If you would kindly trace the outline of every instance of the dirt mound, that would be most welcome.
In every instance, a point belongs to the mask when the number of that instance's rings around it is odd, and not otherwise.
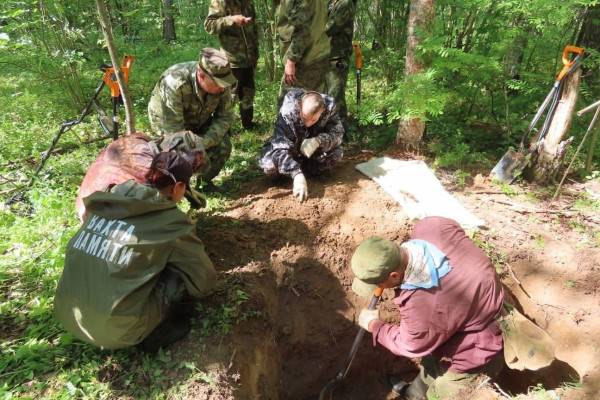
[[[284,181],[274,184],[267,177],[246,188],[250,194],[235,202],[225,215],[206,217],[198,222],[198,231],[218,269],[242,273],[252,297],[253,307],[264,310],[264,318],[238,327],[233,339],[237,350],[235,364],[243,378],[236,398],[315,399],[323,385],[334,376],[342,366],[357,332],[356,312],[366,305],[366,300],[357,297],[350,289],[352,278],[348,263],[352,253],[360,241],[371,235],[379,235],[395,240],[403,240],[408,234],[407,221],[400,208],[378,186],[355,171],[352,162],[347,162],[330,175],[309,181],[310,200],[300,205],[291,196],[291,182]],[[389,391],[385,382],[385,372],[407,372],[410,377],[417,370],[410,361],[393,357],[386,349],[375,348],[365,339],[354,362],[345,386],[335,391],[337,399],[385,399]]]

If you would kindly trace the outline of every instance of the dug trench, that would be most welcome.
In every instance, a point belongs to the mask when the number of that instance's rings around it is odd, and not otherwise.
[[[352,274],[349,267],[350,256],[360,241],[371,235],[379,235],[400,241],[407,237],[409,224],[400,207],[374,183],[354,170],[355,160],[349,160],[332,174],[309,180],[310,199],[301,205],[290,196],[290,181],[274,182],[264,177],[244,188],[246,195],[233,203],[225,213],[202,218],[198,222],[199,234],[217,268],[224,273],[239,276],[251,299],[243,307],[260,312],[260,316],[238,324],[229,338],[231,354],[235,351],[232,370],[239,371],[240,381],[234,397],[238,399],[316,399],[321,389],[342,367],[358,329],[356,324],[357,312],[368,302],[351,292]],[[385,378],[386,373],[404,373],[410,378],[416,374],[416,366],[409,360],[395,357],[381,347],[374,347],[365,337],[343,386],[336,389],[334,399],[386,399],[389,391]],[[383,309],[392,307],[388,301]]]
[[[197,347],[193,337],[186,339],[180,349],[187,349],[183,355],[195,352],[206,355],[205,360],[215,361],[219,376],[209,389],[202,385],[187,388],[187,398],[295,400],[317,399],[321,389],[342,367],[358,329],[356,323],[357,313],[368,302],[351,292],[352,275],[349,264],[352,253],[361,240],[372,235],[379,235],[400,242],[408,237],[411,225],[399,205],[383,192],[379,186],[356,171],[353,166],[364,159],[363,155],[347,160],[332,174],[309,181],[310,199],[300,205],[290,195],[290,181],[275,182],[262,178],[243,187],[244,195],[230,204],[227,210],[216,215],[205,215],[198,219],[198,233],[221,276],[239,283],[248,297],[242,307],[251,316],[236,324],[230,333],[220,338],[214,338],[201,348]],[[408,381],[418,373],[417,365],[411,360],[394,356],[384,348],[372,345],[370,336],[366,334],[343,385],[336,390],[332,399],[395,399],[386,382],[386,375],[391,373],[403,375]],[[397,318],[391,292],[385,291],[380,309],[385,320],[392,321]],[[510,382],[515,383],[520,378],[511,376]]]

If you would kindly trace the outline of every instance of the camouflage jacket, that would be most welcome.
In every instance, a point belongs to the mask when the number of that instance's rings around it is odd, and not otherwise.
[[[281,107],[270,142],[272,150],[282,149],[286,150],[286,157],[281,161],[280,172],[293,177],[302,170],[298,160],[305,157],[300,153],[300,147],[304,139],[318,136],[321,144],[316,152],[328,153],[342,144],[344,129],[335,106],[334,100],[330,95],[322,94],[326,108],[317,123],[309,128],[305,127],[300,115],[300,104],[301,98],[305,91],[301,89],[292,89],[286,94]]]
[[[217,34],[219,39],[220,45],[226,54],[232,68],[240,68],[255,67],[259,56],[258,33],[256,21],[256,15],[253,0],[211,0],[207,17],[204,23],[205,30],[212,35]],[[230,17],[234,15],[241,15],[252,18],[252,22],[246,26],[240,27],[235,25]]]
[[[326,33],[331,39],[331,50],[330,59],[347,59],[352,53],[352,43],[354,28],[354,21],[356,9],[356,0],[329,0],[329,15],[326,27]]]
[[[281,0],[276,2],[277,35],[279,39],[282,57],[284,62],[288,59],[300,64],[309,65],[329,57],[330,47],[330,40],[325,33],[325,26],[327,22],[327,6],[325,0]]]
[[[231,101],[231,91],[228,87],[223,93],[214,95],[205,92],[198,84],[196,77],[196,61],[192,61],[174,65],[167,69],[161,76],[152,93],[148,106],[149,119],[153,130],[160,135],[185,130],[190,130],[195,133],[202,136],[204,146],[208,149],[220,143],[224,136],[229,130],[233,121],[233,107]]]

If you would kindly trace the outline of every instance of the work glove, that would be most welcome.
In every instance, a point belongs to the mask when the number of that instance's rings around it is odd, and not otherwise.
[[[300,150],[300,151],[305,157],[310,158],[319,147],[320,145],[320,141],[318,137],[316,137],[312,138],[304,139],[301,145]]]
[[[293,178],[293,196],[297,198],[301,202],[307,199],[308,195],[308,191],[307,184],[305,176],[301,172]]]
[[[379,319],[379,310],[377,309],[372,310],[368,309],[362,309],[359,315],[358,322],[359,326],[369,332],[372,332],[369,328],[369,324],[373,321]]]

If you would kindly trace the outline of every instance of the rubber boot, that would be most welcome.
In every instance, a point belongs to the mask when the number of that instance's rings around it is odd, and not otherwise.
[[[190,207],[193,209],[198,209],[206,207],[206,197],[194,189],[192,188],[188,188],[185,192],[185,197],[188,201],[190,203]]]
[[[253,128],[254,127],[253,118],[253,107],[250,108],[246,109],[244,109],[240,108],[240,116],[242,125],[244,129],[248,130]]]
[[[191,329],[189,318],[168,318],[160,323],[140,344],[140,348],[145,352],[150,353],[156,353],[159,349],[167,346],[184,338],[188,334]]]
[[[398,399],[409,400],[427,400],[426,392],[427,393],[428,386],[425,382],[424,383],[418,375],[410,384],[403,380],[398,376],[394,375],[390,375],[388,378],[388,382],[391,386],[393,391],[399,396]]]

